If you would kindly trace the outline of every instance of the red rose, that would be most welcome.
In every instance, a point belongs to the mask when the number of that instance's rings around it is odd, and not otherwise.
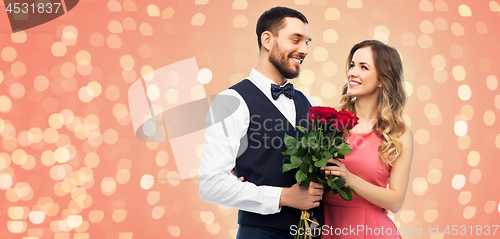
[[[339,113],[337,116],[336,120],[334,120],[333,125],[333,129],[335,130],[342,131],[347,129],[350,119],[347,115]]]
[[[338,112],[336,120],[334,120],[333,125],[333,129],[342,131],[345,130],[349,130],[353,128],[354,126],[358,124],[359,118],[350,112],[343,109],[342,110]]]
[[[351,118],[351,126],[350,124],[349,129],[351,129],[355,127],[359,122],[359,118],[352,113],[351,112],[347,112],[350,114]]]
[[[315,106],[316,107],[311,107],[308,112],[309,118],[311,121],[315,121],[319,120],[322,124],[330,123],[336,119],[337,117],[337,110],[334,108],[329,107]]]

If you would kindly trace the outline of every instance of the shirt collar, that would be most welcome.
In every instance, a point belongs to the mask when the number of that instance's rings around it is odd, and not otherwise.
[[[271,84],[276,84],[276,83],[256,70],[255,68],[252,68],[251,72],[249,77],[252,82],[261,89],[262,93],[263,92],[270,97],[271,97],[270,88],[271,90]],[[286,86],[284,85],[289,84],[289,80],[287,79],[286,78],[286,83],[282,86]]]

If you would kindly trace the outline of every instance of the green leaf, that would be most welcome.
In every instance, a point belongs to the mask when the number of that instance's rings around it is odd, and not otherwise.
[[[284,155],[295,155],[299,149],[300,145],[298,144],[294,146],[288,146],[287,150],[281,153]]]
[[[295,155],[291,155],[291,156],[290,160],[292,164],[297,166],[297,167],[301,165],[303,162],[301,158]]]
[[[298,151],[296,155],[299,156],[303,156],[307,149],[308,148],[302,147],[301,147],[299,143],[298,145],[300,148]]]
[[[332,153],[328,151],[325,151],[325,158],[328,158],[329,159],[333,157]]]
[[[297,154],[297,153],[300,148],[300,144],[296,144],[295,147],[291,148],[290,153],[289,151],[290,155],[294,155]]]
[[[335,181],[341,179],[338,177],[336,177],[328,180],[328,184],[333,190],[333,192],[336,192],[340,193],[341,198],[345,200],[347,200],[344,198],[348,198],[348,195],[338,187]],[[335,194],[337,193],[333,193]]]
[[[314,156],[315,154],[315,158],[316,157],[319,159],[323,158],[322,154],[321,156],[321,151],[315,151]]]
[[[305,134],[306,133],[306,129],[304,127],[300,126],[296,126],[297,129],[301,132]]]
[[[324,158],[314,163],[315,166],[318,167],[325,167],[327,163],[327,161],[331,158]]]
[[[284,165],[286,160],[290,159],[288,157],[284,157],[282,161],[282,165]],[[282,166],[282,168],[283,168],[283,167]]]
[[[307,163],[312,162],[313,159],[310,157],[312,156],[307,153],[305,153],[305,154],[301,156],[301,158],[303,162],[303,164],[309,164]]]
[[[336,177],[330,178],[328,179],[327,182],[330,187],[335,190],[340,190],[335,183],[335,181],[340,177],[334,176]]]
[[[313,171],[312,174],[316,176],[317,177],[318,177],[320,169],[321,168],[316,167],[313,167]]]
[[[301,182],[307,179],[307,175],[303,172],[300,170],[298,170],[295,176],[297,182]]]
[[[312,158],[313,162],[319,161],[318,160],[318,158],[314,155],[312,155]]]
[[[352,193],[350,189],[346,187],[342,187],[341,191],[340,192],[342,199],[344,199],[346,201],[352,201],[353,197],[352,198]]]
[[[303,172],[305,174],[307,174],[308,170],[308,164],[301,164],[299,170]]]
[[[309,164],[309,168],[308,172],[311,173],[313,172],[313,165],[311,164]]]
[[[327,181],[326,179],[321,177],[317,177],[316,183],[317,182],[324,185],[328,182]]]
[[[341,189],[337,190],[339,193],[342,199],[344,199],[346,201],[352,201],[352,194],[351,196],[351,200],[346,200],[349,198],[347,193]]]
[[[296,142],[296,139],[294,137],[290,136],[285,133],[284,140],[285,145],[286,145],[290,148],[291,146],[295,146]]]
[[[299,165],[287,164],[283,164],[282,171],[284,173],[291,170],[299,167]]]
[[[305,137],[302,137],[300,141],[301,145],[301,146],[305,148],[306,147],[308,147],[307,137],[303,136]]]
[[[339,179],[335,181],[335,184],[340,188],[344,186],[345,184],[346,183],[344,178],[339,178]]]
[[[315,149],[318,147],[317,140],[317,136],[315,136],[311,134],[308,136],[303,138],[306,138],[306,143],[307,143],[306,145]]]
[[[350,144],[344,143],[343,143],[338,146],[338,152],[343,155],[345,155],[349,154],[352,150],[349,145]]]
[[[310,179],[308,178],[307,178],[298,185],[300,186],[306,186],[304,187],[309,188],[310,183]]]
[[[348,187],[355,195],[359,196],[354,189],[352,189],[349,185]]]

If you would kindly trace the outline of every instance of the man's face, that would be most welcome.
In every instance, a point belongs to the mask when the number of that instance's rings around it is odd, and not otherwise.
[[[311,39],[306,25],[300,20],[296,18],[285,18],[285,27],[279,31],[278,35],[273,42],[273,45],[270,51],[269,60],[274,66],[285,78],[290,79],[296,78],[300,72],[300,67],[304,59],[308,53],[307,46]]]

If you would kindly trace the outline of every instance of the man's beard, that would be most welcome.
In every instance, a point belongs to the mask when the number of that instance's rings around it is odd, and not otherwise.
[[[289,54],[287,57],[283,55],[277,43],[276,45],[274,45],[270,53],[269,60],[280,73],[282,75],[287,79],[292,79],[298,77],[300,73],[300,71],[298,68],[295,72],[294,66],[290,66],[288,61],[292,55],[293,54]]]

